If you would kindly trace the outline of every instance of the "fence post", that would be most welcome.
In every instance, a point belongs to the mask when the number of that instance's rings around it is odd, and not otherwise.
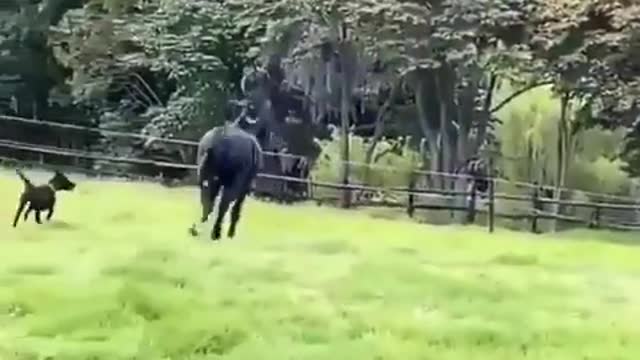
[[[407,209],[407,213],[409,217],[413,217],[414,213],[414,204],[415,198],[414,200],[415,180],[414,171],[412,170],[409,177],[409,181],[408,188],[409,192],[408,194]]]
[[[476,195],[477,197],[476,186],[475,182],[476,181],[472,182],[470,197],[468,206],[467,219],[466,219],[468,224],[472,224],[475,222],[476,210]],[[462,196],[466,196],[466,194]]]
[[[596,228],[596,229],[600,228],[601,207],[596,204],[595,209],[591,216],[591,219],[588,225],[589,228]]]
[[[280,180],[279,178],[280,184],[279,190],[280,189],[278,202],[287,204],[289,199],[288,198],[288,190],[287,192],[288,186],[288,180],[282,177],[287,176],[283,171],[279,171]]]
[[[352,199],[352,192],[349,186],[349,180],[348,176],[343,176],[342,181],[341,202],[341,207],[347,209],[351,207]],[[348,169],[349,165],[342,165],[347,169]],[[342,170],[344,171],[348,173],[348,170]]]
[[[489,162],[489,217],[488,221],[489,225],[489,232],[492,233],[494,232],[494,225],[495,203],[495,180],[493,174],[493,159],[494,158],[490,157]]]
[[[536,182],[535,185],[532,196],[533,215],[532,219],[531,228],[531,232],[534,233],[538,233],[538,210],[540,210],[539,192],[539,188]]]
[[[307,200],[312,200],[314,199],[313,188],[313,180],[311,175],[310,174],[307,178],[306,184],[307,188]]]

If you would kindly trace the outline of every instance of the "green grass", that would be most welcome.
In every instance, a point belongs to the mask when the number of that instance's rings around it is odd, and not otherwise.
[[[579,231],[553,236],[537,236],[500,230],[490,236],[484,228],[435,227],[399,220],[374,219],[364,214],[305,205],[283,207],[249,200],[236,239],[214,243],[207,241],[210,224],[200,239],[189,237],[187,229],[199,213],[196,191],[181,189],[168,190],[155,185],[81,182],[76,193],[63,194],[53,223],[37,226],[31,221],[13,229],[10,224],[22,184],[12,175],[0,175],[0,271],[0,359],[275,359],[492,359],[639,359],[640,347],[640,248],[613,242],[633,239],[635,235]]]

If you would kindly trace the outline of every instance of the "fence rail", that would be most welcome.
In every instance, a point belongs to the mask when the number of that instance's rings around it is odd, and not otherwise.
[[[414,217],[417,210],[435,210],[466,213],[466,223],[474,223],[478,213],[486,215],[489,232],[493,231],[494,219],[526,220],[531,222],[531,231],[538,232],[538,220],[556,220],[598,228],[631,231],[640,231],[640,222],[620,221],[610,216],[604,216],[601,211],[610,210],[640,212],[640,204],[623,204],[610,202],[604,203],[555,199],[538,196],[536,191],[530,196],[508,194],[495,192],[496,179],[491,179],[489,190],[484,198],[488,203],[487,209],[476,205],[482,197],[474,191],[457,191],[423,188],[416,188],[414,182],[405,187],[394,187],[386,188],[356,184],[343,184],[271,174],[259,173],[259,177],[278,181],[305,184],[308,189],[355,190],[372,193],[395,194],[397,198],[392,201],[387,199],[358,201],[352,201],[354,207],[378,207],[404,209],[410,217]],[[118,157],[89,152],[81,152],[65,149],[28,144],[7,140],[0,140],[0,148],[4,148],[58,156],[134,164],[142,164],[163,167],[194,170],[196,165],[166,162],[144,159]],[[552,213],[539,209],[546,204],[553,204],[569,207],[591,209],[591,214],[588,218]],[[496,200],[505,200],[533,205],[531,209],[512,213],[496,211]],[[330,202],[337,197],[315,196],[316,190],[310,190],[303,199],[314,200],[319,203]],[[103,173],[73,167],[68,168],[99,175]],[[444,203],[433,203],[434,199],[454,201],[459,204]],[[6,162],[11,161],[22,162],[18,159],[0,158]],[[406,201],[396,200],[400,197],[405,197]],[[627,202],[636,202],[626,197]]]

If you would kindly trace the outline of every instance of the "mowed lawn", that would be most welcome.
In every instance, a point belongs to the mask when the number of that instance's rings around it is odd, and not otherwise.
[[[481,227],[440,227],[416,224],[409,220],[392,221],[373,218],[360,212],[301,205],[286,207],[249,200],[236,239],[213,243],[208,240],[210,223],[200,238],[189,237],[187,229],[198,216],[199,208],[195,189],[167,189],[156,185],[81,181],[75,193],[63,193],[53,222],[38,227],[32,220],[13,229],[10,225],[22,185],[12,172],[2,172],[0,180],[0,360],[25,359],[249,359],[399,359],[511,359],[640,359],[640,247],[613,243],[640,240],[639,235],[581,231],[554,235],[536,236],[499,229],[491,236]]]

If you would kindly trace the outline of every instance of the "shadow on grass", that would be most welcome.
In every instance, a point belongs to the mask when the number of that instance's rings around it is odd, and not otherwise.
[[[47,223],[47,227],[52,229],[61,230],[74,230],[78,229],[77,225],[63,221],[57,220]]]
[[[574,230],[568,230],[548,235],[560,240],[579,242],[589,241],[592,242],[598,242],[626,246],[640,246],[640,239],[638,236],[638,232],[627,232],[607,230],[593,230],[578,229]]]
[[[54,275],[57,271],[56,267],[45,265],[23,265],[25,266],[20,266],[9,269],[10,273],[18,275],[24,275],[41,276]]]
[[[493,258],[490,263],[501,265],[510,266],[534,266],[539,265],[539,261],[537,256],[533,255],[524,255],[509,253],[503,253]]]

